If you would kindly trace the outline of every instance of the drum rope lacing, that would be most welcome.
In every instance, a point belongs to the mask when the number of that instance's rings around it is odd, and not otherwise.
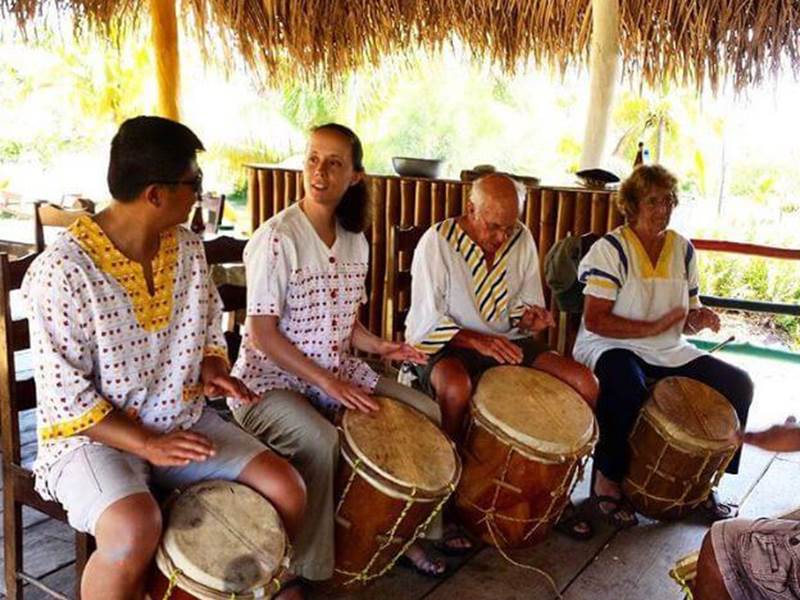
[[[232,592],[228,595],[223,592],[210,588],[194,581],[191,582],[191,587],[195,587],[201,590],[205,595],[214,596],[228,600],[255,600],[263,598],[271,597],[279,592],[283,586],[279,578],[288,564],[288,551],[287,555],[281,563],[281,567],[267,584],[256,590],[252,590],[240,595]],[[162,559],[166,562],[169,569],[168,586],[161,600],[170,600],[171,595],[176,587],[181,587],[179,584],[179,578],[185,574],[183,570],[176,566],[168,556],[162,554]],[[276,590],[265,597],[264,590],[274,585]]]
[[[496,436],[508,449],[499,482],[495,484],[495,490],[490,508],[486,509],[470,501],[466,501],[467,505],[484,515],[477,523],[485,526],[501,556],[512,565],[535,572],[545,579],[558,599],[564,599],[553,577],[542,569],[516,561],[503,550],[499,541],[498,536],[508,543],[496,524],[496,520],[525,523],[533,523],[531,529],[524,535],[523,539],[527,540],[542,526],[550,522],[554,513],[560,514],[579,481],[584,477],[586,464],[597,437],[596,425],[589,450],[575,455],[576,461],[574,465],[568,469],[558,488],[550,493],[552,499],[543,517],[532,519],[517,518],[497,513],[496,506],[501,487],[500,483],[505,483],[511,461],[515,452],[527,459],[529,454],[520,450],[512,443],[502,437]],[[471,419],[468,426],[467,439],[472,434],[474,425],[485,428],[490,433],[494,433],[489,427],[475,419]],[[555,510],[559,502],[561,498],[560,506]]]
[[[449,491],[441,500],[425,521],[418,525],[414,532],[402,546],[395,556],[378,572],[371,574],[369,572],[375,562],[385,549],[394,543],[396,533],[412,506],[417,502],[413,499],[417,493],[416,487],[412,488],[410,499],[406,501],[400,514],[390,529],[385,540],[360,572],[352,572],[341,569],[335,567],[335,572],[350,577],[343,585],[347,586],[356,583],[365,583],[373,579],[380,577],[393,568],[396,562],[427,529],[433,520],[439,513],[455,489],[455,484],[451,482],[448,486]],[[353,482],[357,476],[363,475],[359,472],[360,459],[356,458],[352,464],[352,470],[336,508],[336,515],[338,516]]]
[[[653,419],[648,417],[644,412],[640,412],[631,432],[636,432],[641,421],[645,420],[662,438],[664,442],[659,455],[654,464],[645,465],[649,473],[642,484],[636,482],[627,474],[624,479],[625,483],[637,494],[648,500],[668,504],[661,510],[666,511],[686,508],[690,510],[701,504],[718,484],[735,454],[736,448],[728,452],[724,459],[716,468],[713,479],[701,487],[696,499],[685,500],[696,484],[702,483],[700,477],[712,458],[719,456],[719,451],[715,453],[710,451],[692,452],[695,456],[699,455],[703,456],[703,461],[693,477],[683,478],[683,491],[677,498],[659,496],[648,491],[647,487],[655,474],[672,483],[678,482],[677,478],[661,470],[661,464],[670,446],[668,442],[667,434]],[[638,455],[637,449],[631,443],[630,448],[632,453]]]
[[[536,523],[525,535],[523,539],[527,539],[540,527],[549,522],[555,506],[559,498],[564,498],[559,511],[563,509],[571,492],[565,496],[562,496],[567,488],[566,482],[573,479],[572,489],[583,476],[586,457],[575,467],[570,468],[557,490],[551,493],[552,500],[544,516],[538,519],[524,519],[508,517],[496,512],[496,503],[499,496],[500,485],[495,485],[495,492],[490,509],[484,509],[471,502],[467,503],[484,515],[477,523],[485,526],[491,537],[497,550],[506,561],[515,566],[533,571],[545,579],[559,600],[564,599],[553,577],[542,569],[516,561],[504,551],[498,539],[498,535],[507,543],[504,537],[495,524],[495,518],[518,522]],[[505,481],[513,454],[517,450],[512,446],[508,446],[508,450],[500,481]],[[573,478],[574,473],[579,470],[579,477]]]

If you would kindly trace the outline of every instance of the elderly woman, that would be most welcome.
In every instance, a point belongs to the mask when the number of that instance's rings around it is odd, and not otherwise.
[[[579,265],[579,277],[586,287],[583,319],[573,352],[575,359],[593,369],[600,383],[597,411],[600,436],[595,452],[596,477],[593,492],[598,512],[615,527],[627,527],[637,524],[635,512],[623,501],[620,484],[628,467],[627,438],[648,395],[646,379],[659,379],[670,376],[685,376],[709,385],[727,398],[744,426],[752,398],[753,386],[747,373],[694,347],[683,338],[682,333],[696,333],[704,329],[719,330],[719,317],[700,304],[695,251],[689,240],[667,228],[677,202],[675,177],[660,165],[638,167],[622,185],[616,201],[627,222],[597,241]],[[704,506],[713,520],[735,516],[735,507],[721,504],[713,492]],[[729,473],[738,472],[738,453],[727,469]]]

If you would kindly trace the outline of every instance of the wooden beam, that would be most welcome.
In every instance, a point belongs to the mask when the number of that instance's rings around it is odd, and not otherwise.
[[[155,61],[158,90],[158,105],[157,112],[160,116],[175,120],[180,120],[179,100],[180,94],[180,65],[176,9],[175,0],[150,0],[150,8],[152,28],[151,37]]]
[[[619,70],[619,33],[620,27],[619,0],[592,0],[592,37],[590,55],[590,96],[580,165],[582,169],[602,166],[611,108]]]

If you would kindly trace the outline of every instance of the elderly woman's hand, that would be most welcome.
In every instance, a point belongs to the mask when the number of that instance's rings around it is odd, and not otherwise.
[[[720,328],[720,320],[717,314],[708,308],[703,307],[699,309],[691,310],[689,313],[684,331],[690,334],[698,333],[704,329],[709,329],[717,333]]]
[[[660,318],[652,322],[654,327],[653,335],[658,335],[670,329],[677,324],[683,321],[686,317],[686,309],[682,307],[676,307],[669,311]]]

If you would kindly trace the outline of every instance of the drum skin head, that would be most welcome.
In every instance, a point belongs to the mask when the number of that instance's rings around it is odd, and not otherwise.
[[[577,455],[592,442],[594,430],[594,416],[587,404],[573,388],[553,376],[533,368],[516,366],[502,366],[489,369],[482,375],[473,398],[476,413],[517,443],[538,453],[556,457]]]
[[[220,592],[235,593],[244,592],[258,586],[267,586],[280,567],[286,551],[286,536],[278,514],[271,504],[259,494],[245,485],[227,481],[208,481],[192,486],[180,494],[171,506],[162,542],[162,550],[176,567],[190,579]]]
[[[704,449],[720,449],[738,444],[731,435],[739,429],[738,417],[730,404],[723,395],[707,385],[687,377],[668,377],[661,380],[654,386],[651,399],[644,407],[647,412],[669,436],[685,445],[693,446]]]
[[[398,401],[382,396],[372,396],[381,409],[373,413],[350,410],[345,413],[342,424],[346,441],[359,459],[387,479],[404,486],[434,492],[447,488],[454,481],[459,467],[452,445],[443,432],[422,413]]]

